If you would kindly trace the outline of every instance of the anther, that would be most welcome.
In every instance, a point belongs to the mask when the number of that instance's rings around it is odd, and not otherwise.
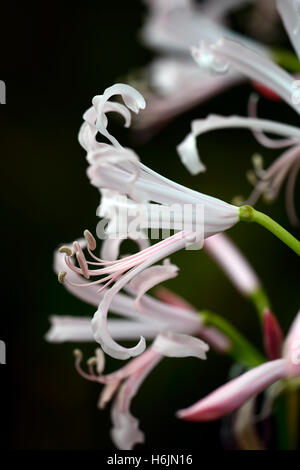
[[[66,255],[70,257],[74,256],[74,252],[70,247],[66,246],[63,246],[59,248],[59,252],[61,253],[65,253]]]
[[[60,271],[58,275],[58,281],[62,284],[64,284],[66,275],[67,275],[67,272],[65,271]]]
[[[77,349],[75,349],[74,351],[73,349],[73,354],[77,360],[78,359],[80,362],[82,359],[82,354],[81,350]]]
[[[87,242],[89,249],[93,251],[96,247],[96,241],[94,237],[89,230],[85,230],[84,232],[84,236]]]
[[[85,258],[84,254],[80,245],[78,242],[74,242],[73,244],[77,260],[80,267],[82,271],[83,276],[87,279],[89,279],[89,275],[87,262]]]
[[[95,366],[97,363],[97,359],[96,357],[92,357],[87,360],[87,365],[90,366]]]

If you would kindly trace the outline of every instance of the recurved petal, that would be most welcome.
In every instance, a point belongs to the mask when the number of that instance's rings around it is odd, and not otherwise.
[[[159,265],[150,267],[146,269],[138,275],[131,281],[130,285],[134,290],[137,296],[136,300],[137,305],[142,296],[150,289],[156,285],[173,278],[177,276],[178,268],[177,266],[169,263],[168,260],[164,260],[163,265]]]

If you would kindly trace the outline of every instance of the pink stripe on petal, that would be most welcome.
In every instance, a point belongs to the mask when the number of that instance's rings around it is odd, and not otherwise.
[[[244,404],[250,398],[258,394],[278,380],[287,376],[287,361],[283,359],[267,362],[249,371],[219,388],[195,404],[190,407],[177,412],[177,417],[191,421],[210,421],[218,419],[227,414],[232,412]]]

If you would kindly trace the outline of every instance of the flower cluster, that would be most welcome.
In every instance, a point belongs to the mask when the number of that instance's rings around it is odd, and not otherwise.
[[[229,355],[247,370],[192,406],[177,413],[178,418],[194,421],[206,421],[218,419],[237,410],[235,427],[238,441],[243,442],[243,433],[250,425],[253,446],[260,447],[255,425],[255,397],[264,391],[264,409],[272,408],[272,402],[280,392],[300,378],[300,311],[296,317],[285,339],[260,280],[242,253],[224,233],[240,221],[258,222],[300,255],[300,242],[270,218],[247,205],[240,207],[183,186],[157,173],[143,164],[134,150],[124,147],[108,130],[108,113],[114,112],[122,116],[126,127],[131,126],[132,112],[137,114],[147,106],[144,97],[132,86],[118,83],[93,98],[92,105],[83,116],[84,121],[79,131],[79,142],[85,150],[88,164],[87,174],[91,184],[99,190],[101,198],[97,213],[106,224],[106,236],[98,257],[96,240],[89,230],[84,230],[83,238],[60,247],[55,254],[54,268],[60,281],[69,292],[96,308],[93,318],[51,316],[51,327],[46,337],[51,342],[75,341],[99,343],[95,355],[87,361],[87,370],[82,365],[82,352],[75,349],[75,367],[82,377],[102,385],[98,406],[102,410],[114,396],[111,415],[113,425],[111,435],[116,446],[121,449],[132,449],[135,444],[144,442],[144,434],[139,428],[139,422],[130,412],[130,404],[138,389],[151,371],[165,357],[195,357],[205,361],[210,347],[221,353]],[[187,1],[148,0],[151,12],[143,38],[155,47],[184,51],[200,39],[200,46],[192,48],[193,63],[165,62],[155,75],[163,80],[166,92],[161,111],[150,95],[150,113],[146,112],[141,122],[144,128],[159,114],[166,120],[186,108],[190,102],[184,93],[169,107],[168,102],[173,100],[188,77],[193,84],[189,92],[202,89],[196,100],[234,83],[244,75],[267,89],[269,93],[285,101],[299,114],[300,108],[293,98],[294,78],[271,60],[269,50],[254,41],[238,36],[220,24],[228,9],[244,2],[216,2],[204,2],[201,11]],[[278,193],[284,180],[288,176],[287,194],[288,212],[293,223],[298,221],[292,199],[296,176],[300,166],[300,132],[297,127],[257,117],[257,98],[252,96],[249,101],[249,116],[211,116],[192,122],[192,130],[177,149],[182,162],[193,175],[205,171],[205,166],[199,157],[196,138],[204,133],[223,128],[245,128],[251,130],[260,143],[270,148],[289,148],[265,171],[261,159],[255,156],[255,188],[248,202],[254,205],[262,193],[273,199]],[[178,267],[168,258],[176,252],[192,246],[202,248],[219,265],[239,292],[254,303],[259,315],[264,346],[264,355],[244,338],[228,321],[216,314],[205,310],[199,312],[185,300],[165,288],[158,287],[155,298],[147,293],[150,289],[178,275]],[[173,223],[174,233],[151,245],[146,235],[148,230],[157,229],[167,215],[167,209],[174,204],[182,207],[186,204],[203,208],[203,225],[201,231],[180,229]],[[297,2],[277,0],[277,8],[297,53],[300,49],[299,7]],[[129,212],[142,204],[144,214],[137,228],[112,235],[125,205]],[[114,358],[129,361],[116,372],[104,374],[105,354]],[[121,242],[127,238],[133,239],[139,248],[135,254],[120,256]],[[162,208],[162,221],[144,216],[157,207]],[[117,341],[138,340],[134,347],[125,347]],[[193,209],[187,216],[192,227],[196,215]],[[280,135],[282,139],[272,140],[264,132]],[[123,102],[110,100],[115,96],[120,96]]]

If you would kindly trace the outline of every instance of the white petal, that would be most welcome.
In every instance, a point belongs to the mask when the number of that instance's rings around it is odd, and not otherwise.
[[[46,333],[45,339],[50,342],[57,343],[68,342],[66,341],[75,342],[90,342],[94,341],[91,326],[91,319],[82,317],[60,316],[56,316],[54,315],[50,317],[51,329]]]
[[[136,302],[139,303],[140,298],[150,289],[156,285],[165,281],[173,278],[177,276],[178,268],[177,266],[165,262],[168,260],[165,260],[163,266],[153,266],[146,269],[138,275],[131,281],[130,285],[135,291],[137,295]]]
[[[199,158],[196,140],[193,134],[188,134],[186,138],[177,146],[177,151],[179,155],[182,162],[190,172],[190,173],[194,175],[204,171],[206,169],[204,165]]]
[[[172,357],[196,357],[200,359],[206,359],[206,353],[210,347],[205,342],[197,338],[192,337],[188,335],[179,334],[167,332],[168,333],[162,333],[157,337],[152,345],[152,349],[157,352],[165,356]]]
[[[263,131],[291,138],[300,139],[300,132],[299,128],[274,121],[238,116],[230,116],[210,115],[206,118],[192,121],[192,131],[177,148],[181,159],[191,172],[195,173],[191,170],[196,168],[195,162],[197,157],[199,165],[198,170],[200,172],[203,165],[197,151],[196,138],[201,135],[208,132],[220,129],[235,128],[242,128],[254,131]],[[188,162],[193,161],[193,166]]]
[[[170,244],[163,241],[163,247],[139,265],[126,273],[106,292],[92,321],[92,327],[95,340],[101,345],[103,350],[108,354],[117,359],[127,359],[141,354],[145,349],[145,340],[142,336],[139,342],[135,347],[129,348],[124,347],[115,342],[108,331],[107,320],[108,311],[113,300],[117,293],[129,283],[134,277],[145,269],[157,262],[165,258],[184,247],[186,242],[179,232],[174,238],[175,242]]]
[[[223,60],[225,64],[231,65],[237,70],[251,79],[260,82],[275,92],[300,114],[300,109],[299,105],[293,102],[293,84],[295,79],[283,69],[277,65],[265,55],[261,55],[249,48],[237,42],[224,38],[209,46],[210,50],[215,57]]]
[[[112,337],[110,332],[108,323],[106,319],[107,311],[107,300],[104,295],[104,298],[100,304],[100,305],[92,320],[92,329],[94,338],[101,346],[105,353],[117,359],[121,359],[125,360],[138,355],[142,353],[145,349],[146,345],[144,337],[141,336],[139,342],[135,347],[129,348],[124,347],[115,342]]]
[[[56,316],[52,315],[50,319],[51,326],[45,337],[46,340],[53,343],[72,342],[90,342],[94,341],[91,324],[91,318],[86,317]],[[113,337],[119,340],[132,340],[141,335],[148,339],[153,339],[164,327],[164,323],[153,320],[151,322],[149,317],[149,322],[112,319],[108,319],[108,330]]]
[[[121,147],[119,143],[106,129],[107,125],[107,120],[105,116],[105,107],[107,102],[112,96],[117,95],[121,95],[126,106],[131,110],[136,113],[138,113],[140,109],[144,109],[146,105],[145,101],[142,95],[136,90],[132,87],[128,85],[122,84],[115,84],[105,90],[103,95],[94,97],[93,103],[97,110],[98,115],[97,119],[96,126],[100,133],[109,139],[111,143],[117,147]]]

